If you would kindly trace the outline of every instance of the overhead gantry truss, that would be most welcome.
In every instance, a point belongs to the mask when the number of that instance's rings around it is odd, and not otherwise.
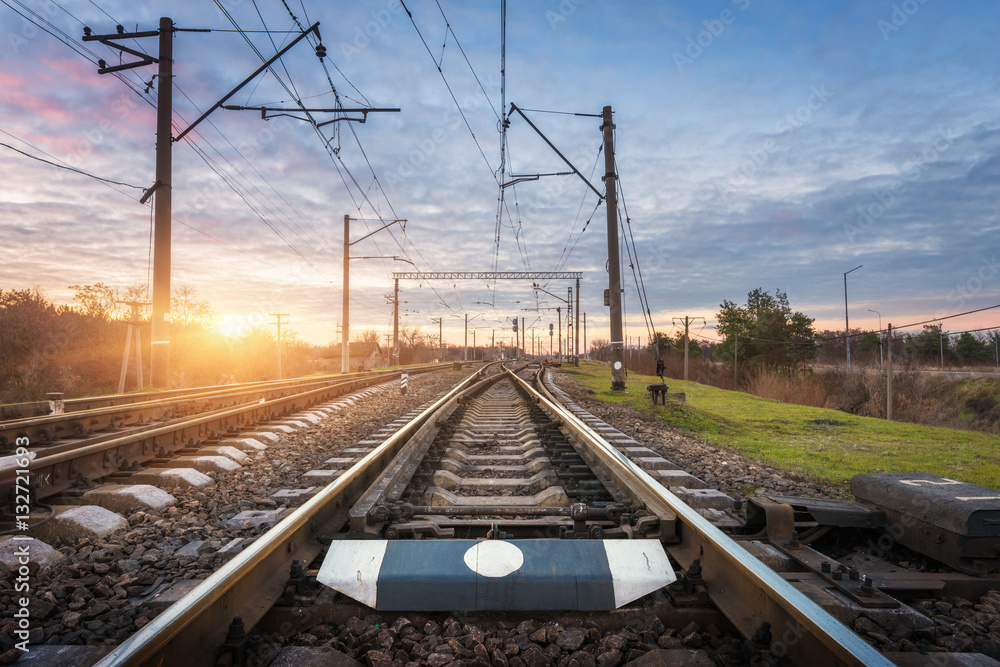
[[[575,341],[573,345],[573,357],[575,364],[579,364],[578,354],[579,346],[579,327],[575,325],[579,320],[580,312],[579,295],[582,272],[510,272],[483,271],[479,272],[394,272],[394,325],[393,342],[394,358],[398,360],[399,349],[398,342],[398,330],[399,280],[406,280],[563,280],[576,280],[576,316],[574,320],[575,334]],[[572,308],[572,304],[567,300],[568,305],[567,316]]]
[[[437,279],[452,280],[500,280],[504,279],[521,280],[546,280],[561,279],[578,280],[582,279],[582,272],[487,272],[394,272],[393,277],[397,280],[433,280]]]

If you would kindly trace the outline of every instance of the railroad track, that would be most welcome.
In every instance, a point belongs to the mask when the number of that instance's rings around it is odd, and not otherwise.
[[[45,401],[33,401],[0,405],[0,425],[7,429],[4,423],[52,415],[147,403],[158,404],[180,398],[196,399],[201,398],[210,399],[214,397],[247,392],[306,386],[312,384],[367,376],[367,372],[348,373],[281,380],[270,380],[203,387],[171,389],[135,393],[117,394],[66,399],[62,392],[50,392]],[[428,366],[411,366],[417,372]]]
[[[542,377],[492,366],[474,374],[439,399],[328,460],[315,478],[334,480],[105,657],[99,665],[266,664],[280,648],[245,632],[283,625],[300,632],[377,612],[390,621],[401,613],[465,611],[480,620],[514,612],[525,616],[569,614],[566,618],[613,625],[621,609],[639,610],[682,628],[694,619],[718,618],[731,629],[735,644],[718,652],[734,664],[903,665],[899,656],[884,656],[845,626],[861,616],[912,624],[920,615],[882,592],[928,589],[980,591],[995,588],[996,534],[963,535],[962,547],[938,548],[934,556],[972,574],[877,576],[872,579],[809,546],[831,530],[875,529],[890,522],[908,525],[905,505],[929,497],[918,493],[895,503],[890,497],[898,490],[972,492],[932,476],[911,476],[894,485],[886,476],[861,476],[855,494],[877,499],[882,505],[762,497],[741,507],[646,448],[584,412]],[[1000,511],[1000,493],[979,489],[979,506],[965,516],[984,529]],[[761,554],[785,564],[776,571],[762,562]],[[903,534],[899,543],[921,545]]]
[[[218,453],[205,451],[204,442],[249,449],[247,437],[266,440],[282,429],[281,419],[308,406],[401,376],[399,371],[368,372],[260,383],[157,392],[152,399],[142,400],[146,395],[124,395],[71,401],[68,410],[57,406],[54,414],[0,421],[0,493],[15,485],[15,460],[30,456],[34,485],[31,492],[36,501],[76,488],[85,488],[114,473],[133,471],[145,465],[164,467],[184,453],[187,457],[180,466],[217,470],[210,458]],[[407,373],[417,374],[441,368],[441,364],[407,368]],[[20,412],[26,406],[38,407],[42,404],[18,404]],[[15,451],[15,443],[28,444]]]

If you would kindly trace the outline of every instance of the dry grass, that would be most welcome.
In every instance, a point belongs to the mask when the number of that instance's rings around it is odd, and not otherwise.
[[[846,369],[780,371],[765,369],[743,371],[738,383],[731,367],[698,358],[690,360],[689,379],[695,382],[729,390],[745,391],[760,397],[806,406],[835,409],[854,415],[884,419],[886,415],[886,371],[876,364],[856,364],[849,373]],[[901,422],[1000,433],[1000,382],[993,373],[971,378],[935,375],[904,367],[893,375],[893,419]],[[629,371],[651,376],[655,369],[655,358],[644,353],[627,358]],[[678,354],[664,357],[666,378],[683,379],[683,357]]]

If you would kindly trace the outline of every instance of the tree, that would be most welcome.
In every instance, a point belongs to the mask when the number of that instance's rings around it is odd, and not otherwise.
[[[879,350],[881,346],[881,340],[879,332],[864,332],[860,337],[858,346],[861,352],[878,359],[879,358]]]
[[[99,282],[92,285],[72,285],[68,288],[74,290],[74,299],[79,302],[83,312],[87,315],[104,320],[119,319],[122,312],[121,304],[117,303],[121,298],[118,290]]]
[[[738,351],[739,362],[778,368],[790,368],[816,356],[818,350],[815,340],[816,335],[812,327],[813,319],[791,309],[786,294],[776,288],[774,296],[758,287],[748,294],[746,304],[742,306],[725,299],[717,316],[719,332],[726,340],[716,347],[715,356],[726,363],[734,360],[734,351]]]
[[[982,363],[990,360],[993,355],[988,343],[978,338],[970,332],[963,332],[959,337],[956,344],[956,355],[961,365],[968,365]]]
[[[356,342],[368,342],[379,343],[379,335],[376,328],[372,327],[363,331],[361,334],[355,335],[354,340]]]
[[[665,334],[657,331],[656,335],[661,357],[670,354],[675,354],[684,355],[684,334],[679,332],[673,339],[669,334]],[[691,337],[689,341],[689,346],[688,351],[691,358],[702,356],[702,348],[698,341]],[[650,354],[655,354],[655,346],[652,342],[646,349]]]
[[[934,362],[939,360],[942,353],[942,347],[948,345],[941,339],[948,334],[942,331],[942,325],[938,324],[924,325],[921,333],[915,336],[910,336],[906,343],[906,350],[916,361]]]
[[[198,297],[196,289],[185,285],[183,285],[171,291],[171,322],[176,326],[186,326],[195,325],[201,328],[208,328],[214,325],[220,318],[218,313],[212,310],[208,302]]]
[[[208,302],[198,297],[196,289],[183,285],[171,290],[171,356],[175,383],[179,386],[188,386],[195,382],[202,367],[210,357],[214,357],[212,329],[221,316],[210,308]],[[211,383],[217,380],[214,373],[205,380]]]
[[[590,350],[591,358],[598,361],[610,361],[611,351],[611,347],[609,339],[595,339],[590,342]]]

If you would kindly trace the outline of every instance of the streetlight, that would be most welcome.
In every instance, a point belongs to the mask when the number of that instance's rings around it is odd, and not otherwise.
[[[847,275],[852,272],[864,267],[860,265],[844,273],[845,306],[845,341],[847,352],[847,369],[850,370],[850,338],[849,327],[848,308],[847,285]]]
[[[879,318],[879,334],[880,348],[879,346],[880,352],[880,365],[883,363],[882,336],[881,315],[879,311],[871,309],[868,309],[868,312],[872,312],[877,314]]]

